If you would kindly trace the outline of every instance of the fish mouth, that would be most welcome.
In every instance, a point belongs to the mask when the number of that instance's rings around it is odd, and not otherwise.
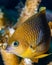
[[[14,49],[11,47],[7,47],[5,50],[9,53],[13,53],[11,51]]]
[[[18,56],[19,56],[15,51],[14,53],[14,49],[10,46],[6,48],[6,52],[17,55]]]

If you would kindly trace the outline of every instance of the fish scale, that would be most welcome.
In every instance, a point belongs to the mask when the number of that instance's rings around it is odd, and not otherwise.
[[[28,22],[28,24],[24,24],[22,27],[23,32],[24,36],[22,37],[25,37],[25,41],[26,39],[28,43],[36,42],[35,41],[36,38],[37,40],[37,34],[34,33],[38,33],[34,31],[34,30],[31,25],[30,26]],[[32,32],[33,30],[34,32]],[[28,28],[28,29],[27,30],[27,28]],[[36,30],[37,32],[37,29]],[[36,37],[35,38],[35,36],[36,36]]]

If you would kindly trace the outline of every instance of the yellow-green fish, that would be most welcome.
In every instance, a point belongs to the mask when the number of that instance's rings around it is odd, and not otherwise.
[[[39,58],[42,58],[49,55],[50,54],[43,54],[48,51],[50,42],[50,36],[51,38],[50,33],[50,29],[47,22],[45,14],[45,10],[42,11],[32,16],[18,27],[14,33],[10,39],[9,37],[8,44],[9,44],[7,48],[6,49],[7,51],[17,55],[18,56],[19,56],[23,58],[28,58],[35,62],[37,62]]]

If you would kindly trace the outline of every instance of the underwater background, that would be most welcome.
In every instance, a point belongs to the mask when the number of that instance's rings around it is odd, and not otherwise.
[[[7,18],[9,23],[13,23],[11,24],[14,25],[19,17],[22,9],[23,8],[25,4],[25,0],[0,0],[0,7],[4,13]],[[48,21],[52,21],[52,0],[42,0],[42,1],[39,7],[44,6],[46,7],[46,16]],[[39,63],[35,63],[34,65],[48,65],[51,61],[52,63],[52,55],[49,56],[39,60]],[[52,39],[51,37],[50,47],[47,53],[52,53]],[[0,54],[0,65],[4,65],[2,59]],[[52,65],[51,63],[50,65]]]

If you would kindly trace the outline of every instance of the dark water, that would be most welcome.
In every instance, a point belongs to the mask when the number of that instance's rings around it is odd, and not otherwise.
[[[24,4],[26,0],[4,0],[0,0],[0,6],[3,6],[8,9],[8,8],[11,9],[15,8],[15,6],[17,6],[20,1],[22,1]],[[52,6],[51,8],[52,4],[52,0],[42,0],[41,6],[46,6],[46,8],[52,10]]]
[[[4,65],[3,62],[1,55],[0,56],[0,65]]]

